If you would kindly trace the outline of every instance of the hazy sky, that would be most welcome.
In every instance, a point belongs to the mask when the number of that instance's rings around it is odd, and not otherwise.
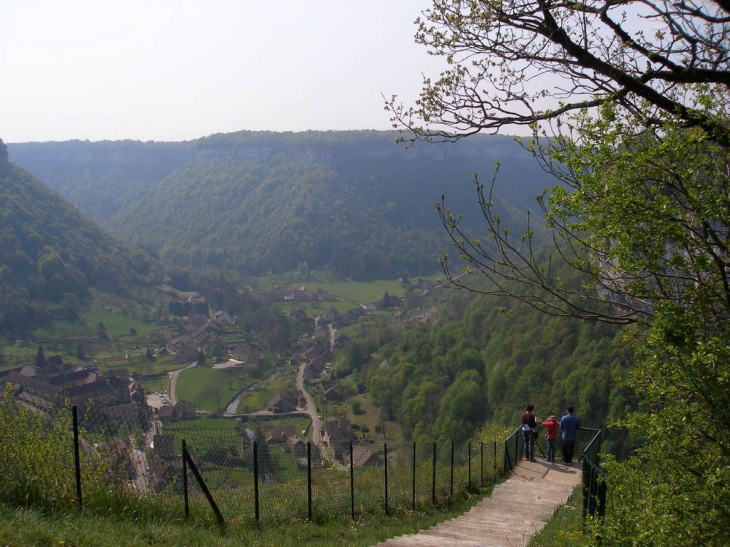
[[[381,94],[396,94],[409,105],[421,89],[422,73],[437,75],[442,64],[413,42],[414,21],[431,2],[427,0],[143,0],[109,1],[103,0],[0,0],[0,137],[7,142],[125,139],[181,141],[218,133],[245,130],[301,131],[305,130],[390,129],[390,123]]]

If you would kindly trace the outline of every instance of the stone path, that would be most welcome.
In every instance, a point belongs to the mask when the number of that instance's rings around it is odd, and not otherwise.
[[[482,500],[463,515],[412,535],[396,537],[380,543],[375,547],[426,547],[430,546],[469,547],[524,547],[528,545],[532,537],[541,529],[554,513],[558,506],[566,504],[575,489],[581,482],[582,466],[576,462],[571,466],[539,460],[535,462],[521,461],[506,481],[496,486],[490,497]]]

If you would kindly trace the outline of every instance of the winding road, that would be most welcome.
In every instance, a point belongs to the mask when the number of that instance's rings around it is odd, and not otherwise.
[[[173,406],[177,403],[176,390],[176,384],[179,374],[184,370],[195,367],[198,363],[194,362],[184,367],[176,370],[169,373],[168,378],[169,387],[168,388],[168,398],[170,402]]]
[[[312,444],[321,449],[321,422],[314,399],[310,393],[306,389],[304,381],[304,374],[307,363],[306,361],[300,364],[297,375],[296,384],[297,389],[301,391],[306,401],[306,406],[304,410],[310,417],[312,422]]]

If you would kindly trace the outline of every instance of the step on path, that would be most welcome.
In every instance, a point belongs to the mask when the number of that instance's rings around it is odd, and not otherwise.
[[[566,504],[575,489],[581,482],[582,466],[575,462],[570,467],[559,462],[551,463],[544,460],[533,462],[521,461],[511,473],[509,478],[495,487],[490,497],[484,499],[471,508],[467,513],[411,535],[399,536],[380,543],[375,547],[526,547],[537,532],[541,530],[559,506]]]

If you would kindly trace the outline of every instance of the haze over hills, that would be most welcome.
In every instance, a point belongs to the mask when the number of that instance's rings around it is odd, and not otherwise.
[[[522,224],[525,209],[535,209],[534,196],[554,183],[510,136],[483,136],[447,145],[419,143],[407,149],[395,143],[397,132],[363,131],[283,133],[245,131],[215,135],[184,143],[99,142],[26,143],[10,145],[14,160],[32,172],[44,174],[43,180],[122,239],[155,252],[164,262],[201,269],[231,268],[253,274],[293,270],[304,261],[313,269],[330,268],[344,277],[356,279],[391,278],[402,274],[421,275],[437,272],[439,255],[450,248],[433,206],[444,195],[451,210],[466,213],[465,222],[476,228],[480,216],[471,182],[473,172],[480,172],[480,182],[490,184],[496,161],[501,163],[497,186],[498,203],[506,224]]]
[[[159,281],[159,268],[156,261],[145,252],[131,249],[86,218],[74,207],[25,170],[9,162],[5,146],[0,140],[0,196],[0,333],[15,333],[31,330],[54,318],[75,319],[91,288],[115,294],[125,294],[136,285]]]
[[[10,145],[13,163],[22,167],[57,191],[92,220],[102,223],[128,205],[142,198],[152,186],[189,159],[189,146],[187,142],[174,142],[108,141],[94,142],[74,140],[59,142],[35,142]]]

